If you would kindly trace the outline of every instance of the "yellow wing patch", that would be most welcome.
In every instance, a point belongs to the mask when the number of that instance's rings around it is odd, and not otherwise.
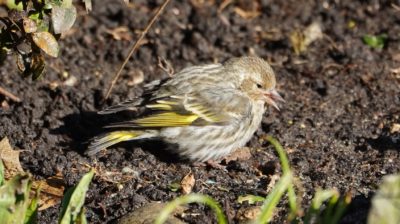
[[[118,139],[120,141],[124,141],[135,138],[136,137],[139,135],[137,132],[131,131],[117,131],[109,133],[106,137],[105,135],[104,140],[108,140],[106,141]]]
[[[196,103],[192,104],[189,104],[185,105],[185,109],[192,112],[192,113],[196,114],[201,118],[208,122],[214,123],[215,122],[220,122],[222,121],[221,117],[212,112],[209,108],[205,108],[203,105]]]
[[[165,111],[165,112],[138,119],[133,122],[139,126],[146,127],[169,127],[186,126],[190,125],[198,119],[200,119],[208,123],[219,123],[224,121],[224,117],[217,114],[207,104],[203,105],[202,103],[194,102],[188,102],[185,100],[175,96],[171,96],[171,100],[157,100],[153,103],[145,105],[148,108],[154,110]],[[202,123],[196,123],[197,125]],[[177,99],[180,101],[175,101]]]
[[[186,115],[180,114],[173,112],[165,112],[167,113],[162,113],[153,115],[135,120],[134,123],[142,127],[172,127],[187,126],[193,123],[195,120],[199,118],[199,116],[194,114],[188,114]]]

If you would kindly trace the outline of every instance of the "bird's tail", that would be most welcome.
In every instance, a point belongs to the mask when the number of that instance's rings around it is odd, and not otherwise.
[[[156,133],[154,132],[148,131],[132,130],[128,130],[130,131],[115,131],[103,134],[94,138],[90,144],[87,151],[86,150],[86,154],[90,156],[94,155],[100,151],[100,150],[104,149],[121,142],[126,141],[141,139],[148,138],[156,137]]]

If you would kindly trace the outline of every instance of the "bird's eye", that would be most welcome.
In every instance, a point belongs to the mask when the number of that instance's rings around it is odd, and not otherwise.
[[[257,84],[257,88],[262,88],[262,85],[261,84]]]

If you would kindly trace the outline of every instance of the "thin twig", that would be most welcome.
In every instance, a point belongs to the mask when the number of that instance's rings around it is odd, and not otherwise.
[[[140,43],[147,33],[151,27],[160,15],[161,13],[170,1],[171,0],[165,0],[163,4],[161,6],[157,11],[144,30],[141,34],[140,36],[133,46],[128,55],[124,61],[121,65],[117,73],[115,74],[113,79],[107,91],[107,93],[105,97],[105,101],[109,96],[112,90],[122,71],[125,66],[129,60],[129,59],[138,48],[140,44]]]
[[[11,93],[5,89],[1,87],[0,88],[0,94],[1,94],[7,97],[16,102],[21,102],[21,99],[15,95]]]

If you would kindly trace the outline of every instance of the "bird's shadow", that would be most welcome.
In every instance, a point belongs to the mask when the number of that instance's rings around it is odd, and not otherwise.
[[[110,129],[103,128],[104,126],[112,123],[119,122],[135,117],[134,113],[125,112],[121,112],[117,114],[101,115],[96,112],[90,111],[82,111],[79,113],[70,114],[62,118],[63,123],[60,127],[50,130],[50,134],[57,135],[64,135],[63,139],[59,144],[65,151],[75,151],[85,156],[85,152],[92,139],[96,136],[112,130]],[[131,146],[139,147],[157,157],[160,161],[169,162],[184,162],[185,160],[180,159],[173,149],[177,146],[168,144],[160,140],[155,139],[153,140],[147,140],[123,142],[110,147],[110,151],[114,147],[122,147],[128,149],[135,148]]]

